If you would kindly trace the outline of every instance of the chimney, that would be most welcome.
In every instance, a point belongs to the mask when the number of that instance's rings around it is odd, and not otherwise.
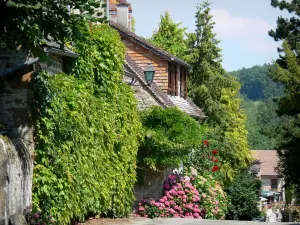
[[[117,23],[121,25],[129,30],[131,30],[131,25],[129,18],[129,8],[130,4],[127,3],[126,0],[119,0],[119,4],[117,4]]]

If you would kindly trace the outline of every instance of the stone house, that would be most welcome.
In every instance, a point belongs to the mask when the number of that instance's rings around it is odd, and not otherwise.
[[[269,199],[269,201],[279,200],[283,198],[284,197],[284,193],[283,185],[284,187],[284,182],[283,178],[279,177],[278,173],[276,171],[277,164],[278,160],[277,151],[275,150],[251,150],[252,154],[254,158],[258,161],[258,172],[257,176],[258,176],[262,183],[261,191],[261,195]]]
[[[152,44],[143,38],[131,31],[131,22],[129,21],[131,18],[132,9],[131,5],[124,0],[116,4],[117,1],[110,0],[110,18],[111,16],[110,25],[111,27],[118,31],[126,48],[126,52],[125,75],[130,73],[135,75],[137,83],[131,84],[136,94],[141,109],[147,108],[153,105],[159,105],[163,107],[177,107],[191,116],[200,120],[204,120],[206,117],[202,111],[187,97],[188,89],[188,73],[191,66],[184,61]],[[151,85],[147,85],[144,76],[144,69],[150,62],[155,69],[155,74],[154,81]]]
[[[110,0],[109,12],[110,22],[110,26],[119,32],[122,40],[126,47],[125,66],[124,64],[125,74],[124,79],[128,82],[133,77],[133,82],[128,83],[133,89],[138,102],[138,106],[140,110],[146,109],[152,106],[160,106],[165,108],[170,107],[177,107],[184,112],[188,114],[192,117],[200,121],[204,120],[206,117],[202,111],[188,97],[188,74],[191,66],[181,59],[159,48],[131,31],[132,26],[131,22],[132,18],[132,6],[124,0]],[[143,174],[143,183],[135,186],[135,194],[137,202],[143,199],[147,199],[152,198],[157,199],[162,196],[163,188],[163,183],[166,175],[173,170],[162,168],[158,171],[146,170]],[[154,82],[148,86],[144,75],[144,71],[149,63],[154,67],[155,71]]]
[[[33,164],[32,154],[34,150],[34,133],[33,120],[34,114],[31,110],[32,100],[32,93],[28,86],[35,73],[42,71],[46,71],[52,74],[60,73],[64,71],[64,62],[78,56],[68,49],[61,50],[57,44],[53,43],[49,43],[44,46],[44,50],[50,57],[52,63],[48,64],[44,62],[40,62],[38,58],[34,58],[22,50],[8,51],[1,49],[0,52],[0,124],[4,126],[0,129],[0,225],[17,224],[22,224],[23,217],[22,216],[23,210],[31,204],[31,199]]]

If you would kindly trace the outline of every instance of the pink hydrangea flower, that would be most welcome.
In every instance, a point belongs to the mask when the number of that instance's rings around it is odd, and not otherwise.
[[[165,201],[164,197],[163,199],[162,197],[159,201],[162,203],[166,202]]]
[[[184,195],[186,193],[184,191],[180,190],[178,192],[179,195]]]

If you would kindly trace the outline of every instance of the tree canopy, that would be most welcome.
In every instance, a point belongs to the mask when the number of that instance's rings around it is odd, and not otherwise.
[[[299,58],[300,56],[300,9],[299,4],[300,6],[300,0],[293,0],[289,1],[285,0],[271,0],[271,4],[272,6],[280,9],[281,10],[286,10],[290,13],[291,17],[290,18],[286,18],[280,17],[277,19],[277,28],[274,30],[269,31],[269,35],[274,38],[275,41],[287,41],[287,42],[292,50],[295,51],[297,58]],[[284,62],[284,56],[280,56],[280,57],[277,61],[278,64],[282,66],[287,66]],[[282,47],[279,51],[279,53],[283,51]]]
[[[247,119],[246,125],[248,133],[248,140],[250,149],[255,150],[275,149],[276,145],[276,139],[277,135],[276,128],[281,124],[285,123],[286,119],[285,117],[279,117],[276,112],[279,104],[274,100],[277,98],[283,96],[284,89],[284,85],[271,79],[269,75],[269,70],[272,65],[266,65],[260,66],[255,66],[246,69],[244,68],[230,73],[234,76],[237,77],[241,84],[240,94],[242,95],[242,108],[246,111]]]
[[[297,56],[295,52],[289,46],[288,42],[284,42],[283,45],[284,58],[284,62],[287,66],[286,69],[283,68],[277,63],[271,74],[274,80],[282,82],[285,86],[285,96],[281,97],[279,101],[279,107],[278,111],[279,115],[285,115],[289,116],[289,120],[283,125],[279,127],[279,131],[281,135],[279,141],[279,155],[281,160],[279,162],[279,170],[281,174],[285,176],[286,183],[290,185],[294,184],[300,189],[300,174],[297,166],[300,162],[300,152],[299,148],[300,144],[300,101],[299,103],[300,95],[300,60]]]
[[[154,44],[175,55],[175,56],[182,57],[184,54],[186,50],[185,37],[185,33],[187,28],[183,28],[181,27],[181,23],[176,23],[173,21],[169,12],[165,12],[165,14],[161,15],[161,18],[159,26],[157,31],[155,31],[150,41]]]
[[[83,21],[88,21],[95,22],[104,20],[103,16],[100,10],[101,6],[99,1],[95,0],[61,0],[57,1],[47,0],[9,0],[0,2],[1,11],[0,20],[0,27],[1,31],[0,38],[0,48],[16,48],[16,46],[22,45],[26,50],[30,50],[36,53],[41,53],[41,44],[45,43],[45,41],[54,41],[62,46],[66,40],[72,40],[77,37],[82,35]]]

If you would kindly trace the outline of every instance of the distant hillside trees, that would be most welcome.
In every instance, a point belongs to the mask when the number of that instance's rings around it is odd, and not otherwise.
[[[260,150],[273,149],[276,147],[277,129],[278,125],[283,124],[286,118],[280,118],[276,113],[278,106],[276,99],[284,94],[284,86],[282,83],[274,81],[269,77],[269,72],[271,65],[266,64],[262,66],[255,66],[251,68],[243,69],[231,72],[231,74],[239,80],[242,86],[240,93],[243,97],[243,101],[242,106],[246,113],[247,117],[247,121],[246,126],[247,126],[249,147],[254,150]]]

